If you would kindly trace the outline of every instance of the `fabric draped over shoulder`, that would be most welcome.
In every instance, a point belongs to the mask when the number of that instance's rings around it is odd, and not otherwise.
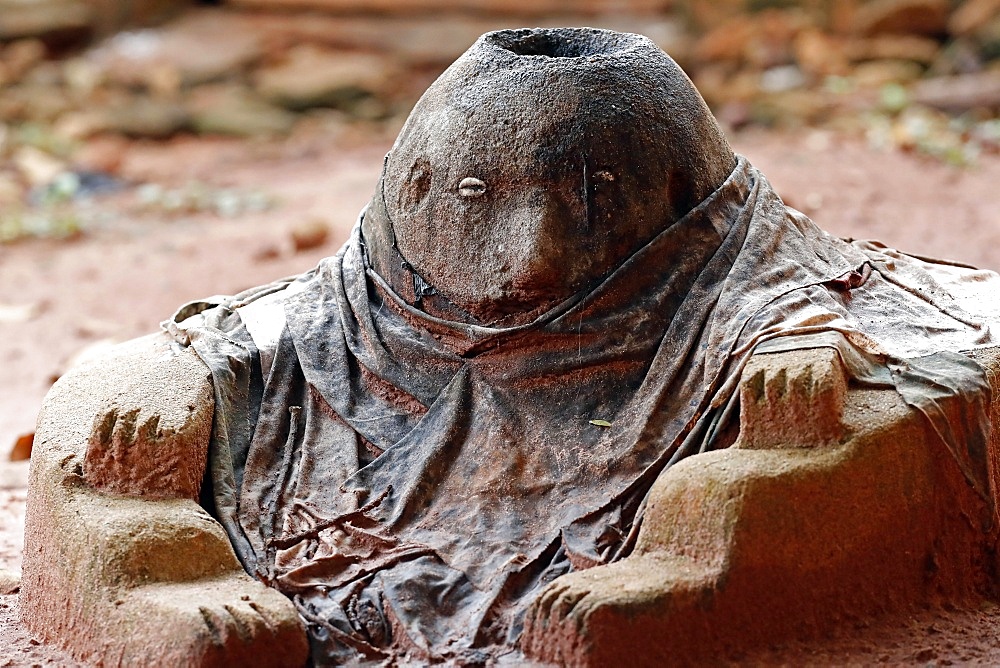
[[[679,459],[732,443],[739,374],[750,355],[762,344],[773,350],[820,345],[838,347],[858,381],[895,387],[941,434],[973,486],[984,492],[990,391],[982,369],[959,351],[996,342],[989,325],[997,316],[970,296],[969,283],[996,285],[996,275],[926,262],[871,244],[851,244],[828,236],[803,215],[784,206],[762,175],[743,159],[717,192],[593,285],[524,325],[509,328],[476,326],[432,317],[397,296],[371,267],[360,222],[341,251],[305,275],[240,295],[187,305],[166,327],[194,348],[212,369],[217,403],[206,503],[224,525],[247,571],[292,597],[308,624],[316,663],[401,658],[478,662],[515,649],[524,611],[542,587],[567,572],[627,557],[641,521],[645,496],[659,473]]]

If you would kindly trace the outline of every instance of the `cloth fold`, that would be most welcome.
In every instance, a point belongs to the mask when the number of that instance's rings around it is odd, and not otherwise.
[[[754,350],[803,344],[811,334],[865,362],[853,365],[859,380],[891,386],[929,418],[976,489],[984,490],[990,389],[981,368],[958,351],[996,343],[991,327],[998,314],[969,295],[996,285],[998,276],[914,259],[881,246],[835,240],[782,202],[757,170],[743,159],[714,194],[589,288],[516,327],[487,327],[433,317],[394,292],[370,261],[390,223],[376,202],[366,210],[343,249],[307,274],[237,296],[188,305],[167,325],[179,340],[192,345],[213,371],[217,407],[210,465],[210,508],[223,523],[246,570],[291,596],[309,625],[316,664],[379,659],[452,660],[473,664],[514,650],[526,608],[543,587],[568,571],[627,557],[641,522],[645,496],[658,474],[681,458],[733,443],[739,373]]]

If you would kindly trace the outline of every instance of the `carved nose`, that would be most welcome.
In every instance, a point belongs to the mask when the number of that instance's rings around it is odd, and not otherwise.
[[[545,196],[520,205],[511,213],[509,232],[504,234],[498,245],[503,247],[502,256],[510,283],[522,289],[532,289],[551,290],[564,283],[566,278],[575,274],[573,264],[565,261],[578,248],[586,223],[582,201],[566,201],[550,196]]]

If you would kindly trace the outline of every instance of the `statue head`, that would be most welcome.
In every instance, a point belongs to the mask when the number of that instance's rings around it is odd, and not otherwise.
[[[414,108],[386,160],[376,215],[363,227],[375,270],[392,283],[390,262],[401,263],[437,294],[479,323],[519,323],[565,299],[604,276],[712,193],[732,171],[737,161],[720,128],[691,81],[669,56],[644,36],[593,29],[514,29],[485,34],[431,86]]]

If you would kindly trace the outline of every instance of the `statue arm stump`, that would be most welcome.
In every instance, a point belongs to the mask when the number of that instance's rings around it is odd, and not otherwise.
[[[614,665],[624,655],[636,666],[711,662],[789,637],[821,636],[846,618],[862,617],[943,597],[958,600],[994,586],[989,568],[996,533],[985,528],[992,509],[976,494],[927,420],[892,390],[850,386],[836,351],[819,348],[753,355],[742,375],[740,435],[733,447],[687,458],[662,473],[652,488],[635,551],[623,561],[563,575],[547,587],[529,609],[520,643],[533,660],[579,666]],[[995,349],[973,355],[988,371],[996,393],[1000,358]],[[1000,404],[994,393],[993,421]],[[989,452],[996,462],[996,437]]]
[[[223,528],[196,503],[204,472],[214,409],[209,371],[191,349],[181,349],[159,333],[121,345],[102,357],[71,370],[53,386],[42,407],[32,457],[27,508],[21,602],[21,618],[34,633],[69,650],[77,658],[98,663],[161,666],[214,666],[219,665],[302,666],[309,654],[304,628],[290,600],[249,577],[238,562]]]

